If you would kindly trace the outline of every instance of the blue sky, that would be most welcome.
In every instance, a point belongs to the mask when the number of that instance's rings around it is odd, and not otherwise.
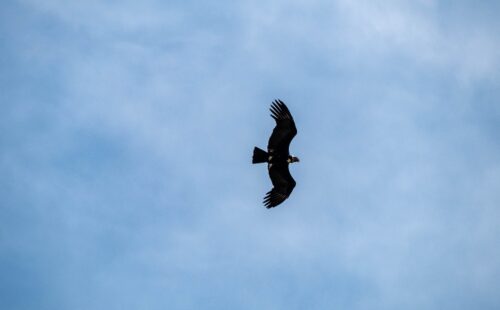
[[[2,2],[0,13],[0,144],[0,309],[498,309],[500,280],[500,7],[499,1],[293,1],[89,1],[28,0]],[[275,97],[285,101],[296,119],[299,132],[290,148],[302,161],[290,169],[298,184],[289,200],[277,208],[266,210],[260,202],[271,186],[264,166],[250,165],[252,147],[264,147],[274,125],[267,108]]]

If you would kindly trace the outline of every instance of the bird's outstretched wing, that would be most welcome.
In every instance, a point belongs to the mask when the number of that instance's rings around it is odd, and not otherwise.
[[[268,144],[268,152],[273,153],[281,154],[284,156],[289,156],[289,147],[290,143],[295,135],[297,134],[297,130],[292,116],[290,112],[286,106],[282,101],[278,99],[273,102],[270,109],[271,113],[271,117],[275,119],[276,125],[270,138]]]
[[[281,165],[273,165],[269,170],[269,175],[271,179],[273,185],[273,189],[267,193],[264,199],[264,204],[268,209],[276,206],[280,204],[287,199],[293,190],[296,184],[290,173],[288,168],[288,164],[283,164]]]

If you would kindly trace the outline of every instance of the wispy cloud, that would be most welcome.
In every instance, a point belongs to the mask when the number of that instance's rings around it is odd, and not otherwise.
[[[332,307],[355,309],[494,309],[500,304],[495,289],[499,284],[497,183],[500,177],[498,126],[498,37],[494,30],[498,22],[490,15],[495,5],[445,4],[432,1],[357,1],[290,1],[223,3],[100,2],[22,1],[7,5],[1,16],[0,36],[8,42],[2,52],[2,128],[0,236],[1,286],[9,288],[3,308],[119,309],[128,308],[174,309],[221,308],[323,309]],[[288,103],[300,129],[291,150],[302,158],[301,163],[291,168],[298,185],[285,206],[269,211],[260,206],[261,197],[271,186],[264,166],[251,166],[249,157],[253,145],[265,146],[273,124],[266,108],[276,96]]]

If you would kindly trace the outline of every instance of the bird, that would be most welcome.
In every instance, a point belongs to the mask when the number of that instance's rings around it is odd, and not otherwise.
[[[252,161],[253,164],[264,163],[268,163],[268,171],[273,187],[265,196],[263,202],[264,206],[268,209],[275,207],[284,202],[290,195],[296,185],[296,183],[289,171],[289,164],[301,161],[297,157],[290,155],[289,150],[290,143],[297,133],[297,131],[294,120],[287,106],[280,99],[275,99],[272,103],[270,108],[271,116],[277,123],[268,141],[267,152],[257,147],[254,147]]]

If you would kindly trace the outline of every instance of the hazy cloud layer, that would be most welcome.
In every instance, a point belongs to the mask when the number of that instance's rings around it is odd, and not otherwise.
[[[500,7],[496,2],[371,1],[173,2],[32,1],[8,1],[0,11],[0,103],[0,145],[0,307],[7,309],[383,309],[497,309],[500,304],[497,289],[500,285],[500,138],[500,44],[498,15]],[[285,101],[294,115],[300,132],[290,148],[302,161],[290,169],[298,184],[291,198],[281,207],[267,211],[260,202],[271,186],[264,167],[249,164],[253,145],[264,147],[274,124],[267,110],[274,97]]]

